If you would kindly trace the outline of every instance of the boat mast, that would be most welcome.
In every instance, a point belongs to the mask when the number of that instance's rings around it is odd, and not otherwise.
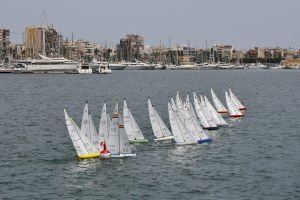
[[[42,27],[43,30],[42,35],[42,45],[43,43],[42,49],[42,53],[45,57],[46,56],[45,43],[45,27]]]
[[[120,119],[119,119],[121,115],[120,116],[119,109],[118,107],[118,129],[119,143],[119,154],[121,154],[121,148],[120,141],[121,143],[120,130]],[[118,100],[118,104],[119,106],[119,102]]]

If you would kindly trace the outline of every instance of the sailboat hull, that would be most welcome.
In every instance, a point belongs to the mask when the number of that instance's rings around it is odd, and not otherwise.
[[[180,146],[181,145],[192,145],[199,144],[195,141],[191,142],[183,142],[177,143],[175,144]]]
[[[131,144],[140,143],[148,143],[148,140],[147,139],[144,139],[140,140],[129,140],[130,145]]]
[[[100,157],[100,153],[94,153],[90,154],[80,155],[81,156],[77,155],[78,160],[79,159],[85,159],[96,158]]]
[[[200,144],[212,142],[212,138],[207,138],[209,139],[198,140],[198,144]]]
[[[240,118],[244,115],[232,115],[229,117],[236,118]]]
[[[111,153],[101,153],[100,156],[100,158],[102,158],[106,159],[111,157]]]
[[[155,141],[160,141],[173,140],[174,138],[174,136],[167,136],[169,137],[164,137],[156,139],[153,140]]]
[[[217,111],[219,112],[217,113],[224,114],[228,113],[228,111]]]
[[[203,127],[203,129],[210,130],[218,130],[220,128],[218,127]]]
[[[136,154],[113,154],[112,153],[111,158],[118,158],[131,157],[136,157]]]

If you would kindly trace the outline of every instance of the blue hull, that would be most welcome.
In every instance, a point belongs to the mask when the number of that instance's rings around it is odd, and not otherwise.
[[[209,139],[198,140],[198,144],[209,143],[207,142],[212,142],[212,138],[207,138]]]

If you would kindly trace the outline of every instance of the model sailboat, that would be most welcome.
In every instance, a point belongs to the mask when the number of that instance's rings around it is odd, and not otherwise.
[[[189,127],[194,127],[194,130],[196,130],[197,138],[197,140],[199,144],[207,142],[211,142],[212,140],[206,133],[201,126],[199,121],[191,104],[189,98],[189,94],[187,94],[186,101],[184,104],[185,117],[186,115],[187,119],[191,119],[191,123],[192,122],[187,128],[189,129]]]
[[[229,87],[229,94],[233,103],[237,106],[239,110],[246,110],[246,108],[240,101],[232,91]]]
[[[70,118],[66,110],[64,108],[65,119],[69,134],[77,154],[77,157],[80,159],[84,159],[100,157],[100,153],[98,149],[93,145],[85,135],[86,134],[82,134],[79,128],[73,120],[74,119]]]
[[[232,100],[229,96],[227,92],[228,91],[225,91],[225,95],[227,106],[229,111],[230,117],[237,118],[239,118],[243,116],[243,115],[236,105],[232,102]]]
[[[217,129],[217,126],[214,124],[210,124],[208,120],[206,118],[203,110],[201,106],[200,105],[199,99],[198,98],[195,92],[193,92],[193,95],[195,110],[201,125],[204,129]]]
[[[104,158],[109,158],[111,154],[110,155],[110,151],[107,149],[108,143],[108,141],[111,124],[109,116],[107,112],[106,102],[105,102],[102,109],[100,121],[99,126],[99,140],[102,147],[101,152],[101,157]]]
[[[108,148],[111,154],[111,157],[114,158],[133,157],[137,156],[135,155],[137,154],[133,154],[126,134],[125,134],[122,116],[119,112],[118,109],[118,103],[116,103],[115,108],[113,113],[111,126],[108,139]]]
[[[211,112],[207,106],[202,95],[200,95],[200,105],[206,118],[212,128],[213,127],[214,129],[218,129],[218,122],[213,116]]]
[[[85,105],[82,119],[81,128],[81,134],[86,136],[86,139],[87,137],[90,143],[92,143],[100,152],[100,145],[99,136],[98,132],[97,132],[91,115],[88,108],[88,101]]]
[[[204,94],[204,97],[205,103],[207,107],[210,111],[213,117],[216,119],[218,127],[219,126],[225,126],[229,125],[227,123],[222,117],[215,109],[211,104],[207,97]]]
[[[130,143],[147,143],[148,141],[149,140],[145,139],[139,127],[130,110],[127,105],[126,100],[124,100],[123,111],[123,115],[125,131],[128,137]]]
[[[149,97],[148,102],[148,106],[149,116],[153,132],[156,138],[155,141],[161,141],[174,139],[174,137],[167,127],[163,121],[160,117],[155,108],[152,104]]]
[[[211,93],[214,104],[218,113],[228,113],[228,111],[225,106],[224,106],[216,95],[213,89],[211,87]]]
[[[168,105],[168,107],[169,119],[173,135],[174,135],[175,144],[180,145],[196,144],[198,143],[188,131],[180,119],[177,112],[179,111],[177,111],[175,112],[171,106],[169,102]]]

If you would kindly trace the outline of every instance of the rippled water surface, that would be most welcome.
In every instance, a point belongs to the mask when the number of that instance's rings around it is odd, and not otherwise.
[[[18,75],[0,74],[0,195],[1,199],[164,199],[300,199],[300,71],[252,70],[254,71],[115,71],[110,75]],[[184,96],[188,91],[208,94],[211,86],[224,103],[224,90],[230,86],[248,107],[244,119],[237,121],[227,120],[231,126],[210,133],[214,140],[211,144],[179,147],[169,144],[156,144],[152,142],[153,136],[149,120],[146,99],[150,96],[162,118],[168,125],[167,102],[179,89]],[[97,159],[80,161],[74,159],[75,153],[65,125],[63,107],[67,108],[70,115],[80,124],[84,103],[89,100],[90,111],[98,128],[100,112],[105,99],[111,112],[114,102],[125,98],[145,136],[152,141],[147,145],[138,145],[133,148],[137,154],[137,158],[102,160]]]

